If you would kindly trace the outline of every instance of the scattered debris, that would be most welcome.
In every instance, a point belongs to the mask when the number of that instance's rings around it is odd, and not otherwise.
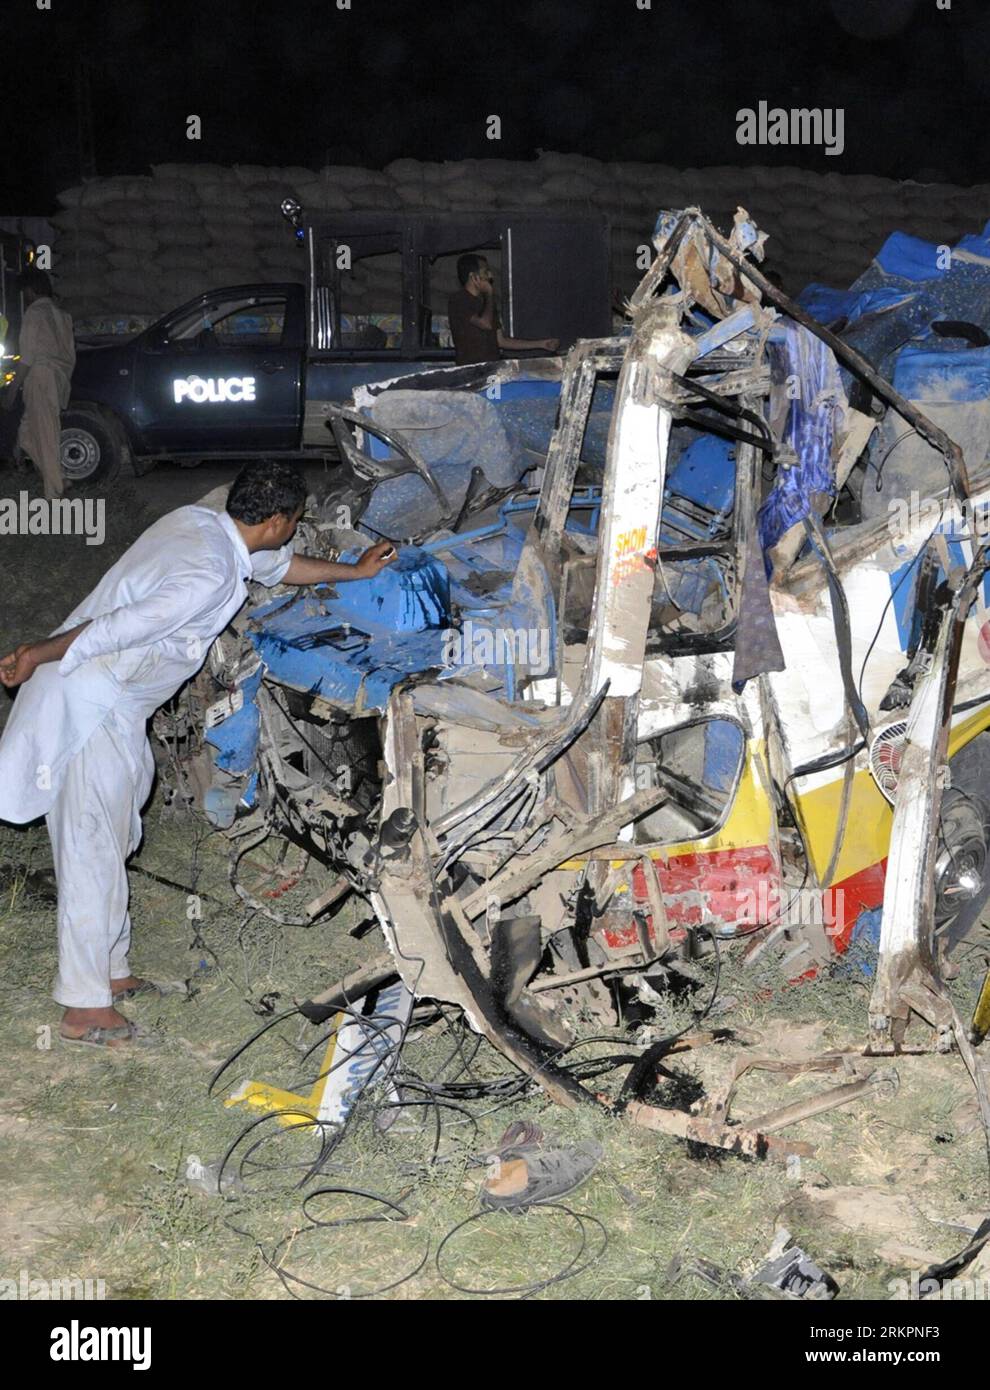
[[[790,1245],[791,1235],[786,1229],[780,1228],[776,1232],[765,1264],[751,1276],[751,1282],[770,1286],[792,1297],[813,1300],[826,1300],[835,1298],[839,1291],[839,1286],[833,1278],[812,1261],[800,1247]]]
[[[224,1169],[222,1160],[204,1164],[198,1155],[190,1155],[186,1161],[185,1180],[190,1190],[209,1196],[230,1196],[243,1192],[243,1184],[238,1174],[231,1168]]]
[[[785,1160],[791,1175],[795,1161],[814,1155],[814,1147],[808,1143],[772,1138],[776,1131],[868,1096],[875,1101],[892,1098],[900,1082],[896,1070],[868,1068],[866,1075],[857,1075],[863,1064],[845,1052],[808,1059],[794,1060],[742,1054],[733,1067],[724,1090],[704,1098],[694,1106],[694,1115],[631,1101],[625,1113],[640,1126],[753,1157],[772,1157]],[[729,1110],[741,1077],[753,1069],[796,1076],[808,1072],[840,1070],[853,1079],[811,1097],[743,1122],[730,1119]]]

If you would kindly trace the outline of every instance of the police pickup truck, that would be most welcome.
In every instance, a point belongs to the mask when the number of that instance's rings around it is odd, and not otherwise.
[[[300,282],[238,285],[208,290],[123,343],[79,348],[69,408],[63,413],[61,451],[63,473],[71,483],[110,483],[126,463],[140,476],[161,459],[238,461],[258,455],[334,460],[338,457],[327,421],[328,407],[346,402],[357,385],[451,366],[455,358],[446,317],[448,294],[457,289],[456,260],[465,250],[485,254],[496,276],[502,327],[510,337],[557,338],[563,352],[578,338],[608,335],[611,323],[608,228],[600,215],[559,216],[500,212],[440,216],[369,212],[304,219],[296,205],[283,206],[300,249]]]

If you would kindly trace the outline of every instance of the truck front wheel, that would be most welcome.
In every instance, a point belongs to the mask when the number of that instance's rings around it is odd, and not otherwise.
[[[127,444],[119,425],[95,407],[71,406],[62,415],[60,453],[62,472],[67,482],[75,485],[99,483],[106,484],[115,480],[121,469]]]

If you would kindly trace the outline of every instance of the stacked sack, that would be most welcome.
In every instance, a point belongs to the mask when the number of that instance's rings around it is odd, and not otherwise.
[[[604,213],[611,225],[613,288],[626,296],[639,281],[658,209],[699,206],[725,231],[741,204],[768,234],[767,260],[793,294],[812,280],[845,287],[865,268],[890,232],[898,229],[938,242],[954,243],[963,233],[979,230],[990,215],[990,188],[906,183],[865,175],[824,174],[788,167],[717,167],[686,169],[632,162],[605,163],[584,156],[541,152],[535,161],[483,159],[430,163],[400,158],[381,171],[345,166],[271,168],[253,165],[166,164],[153,166],[151,175],[95,179],[59,195],[53,265],[60,295],[77,320],[100,316],[156,317],[208,288],[239,283],[305,279],[305,258],[280,212],[281,200],[292,196],[309,212],[384,211],[450,214],[507,209],[561,213],[588,211]],[[349,287],[354,308],[371,311],[396,305],[399,291],[399,262],[382,259],[357,271]],[[449,265],[438,294],[455,289]]]

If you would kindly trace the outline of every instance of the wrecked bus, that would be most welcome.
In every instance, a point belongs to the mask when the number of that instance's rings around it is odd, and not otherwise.
[[[346,558],[383,533],[399,542],[399,560],[371,582],[278,593],[245,610],[215,645],[203,672],[154,723],[170,794],[199,805],[231,839],[231,884],[249,906],[283,922],[312,923],[352,891],[369,903],[389,949],[351,991],[399,977],[409,994],[459,1004],[472,1026],[565,1105],[594,1097],[556,1058],[581,1035],[618,1022],[623,990],[648,1000],[650,970],[737,940],[748,957],[776,958],[785,980],[810,976],[855,948],[872,947],[871,1047],[896,1050],[913,1014],[931,1026],[934,1046],[971,1045],[940,984],[939,949],[971,924],[984,898],[990,779],[984,774],[989,716],[984,450],[968,458],[927,408],[898,391],[881,369],[769,284],[758,270],[764,237],[741,209],[727,238],[694,209],[659,216],[655,259],[629,303],[626,333],[577,342],[562,365],[505,363],[482,378],[381,383],[330,414],[345,466],[299,527],[307,551]],[[254,899],[239,878],[240,860],[272,833],[298,846],[322,876],[317,896],[296,914]],[[864,515],[863,495],[898,447],[923,460],[931,492],[881,516]],[[942,423],[953,422],[951,372],[944,371]]]

